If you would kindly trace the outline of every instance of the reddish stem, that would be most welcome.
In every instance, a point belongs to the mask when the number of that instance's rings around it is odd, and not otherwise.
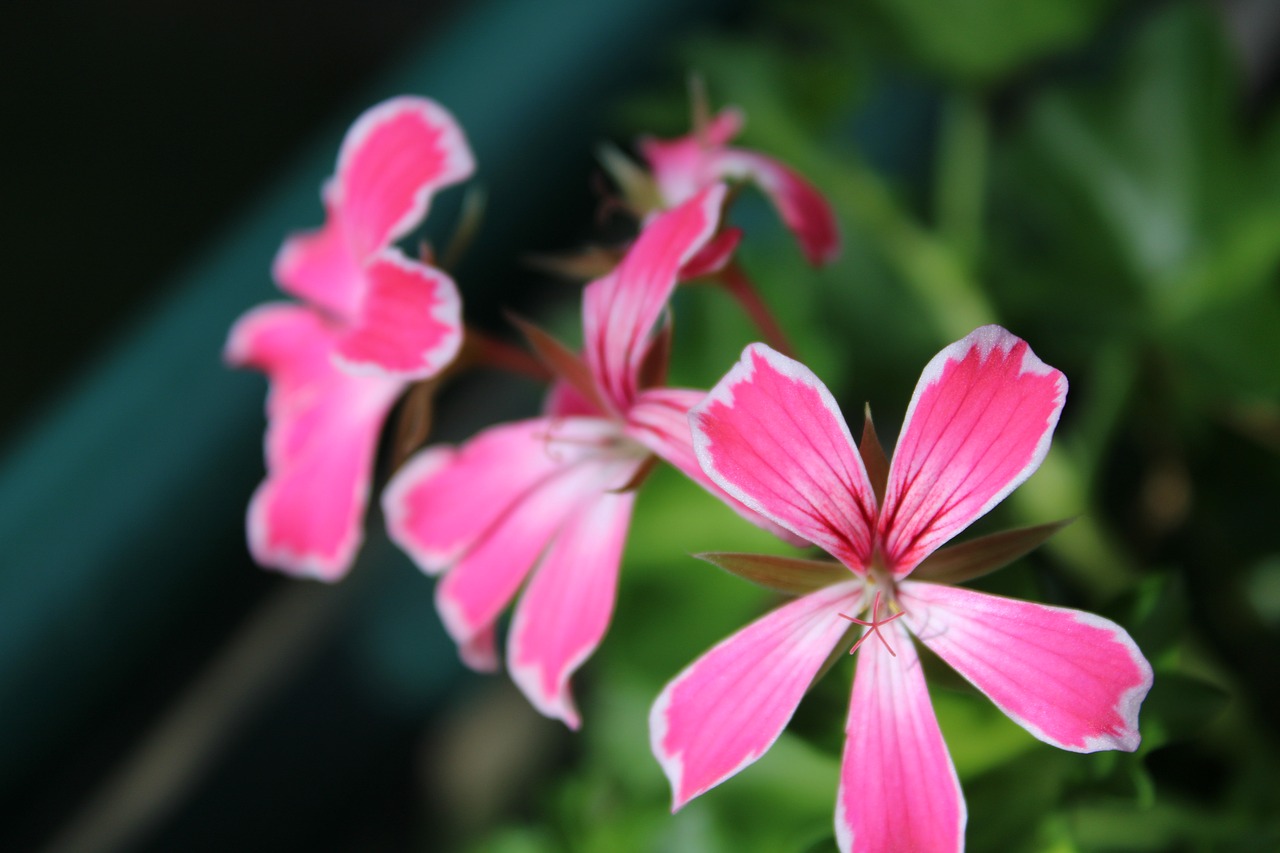
[[[493,367],[540,381],[550,381],[553,377],[547,367],[534,356],[521,348],[492,337],[472,327],[467,327],[464,346],[466,359],[469,365]]]
[[[766,343],[784,355],[793,356],[794,350],[787,337],[745,273],[736,262],[730,262],[715,278],[741,306],[762,334]]]

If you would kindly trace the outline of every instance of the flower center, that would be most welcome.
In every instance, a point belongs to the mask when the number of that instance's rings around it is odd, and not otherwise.
[[[865,641],[874,634],[883,644],[885,648],[892,656],[896,657],[896,653],[886,638],[880,631],[880,627],[888,624],[906,614],[900,609],[885,618],[880,618],[882,599],[882,590],[877,590],[868,613],[870,621],[842,613],[837,614],[842,618],[868,629],[858,639],[851,648],[849,654],[854,654]],[[896,609],[896,605],[886,605],[885,611]]]
[[[607,419],[579,417],[565,420],[553,419],[541,437],[546,455],[557,464],[567,464],[593,456],[602,456],[614,459],[643,458],[650,454],[647,448],[625,435],[617,425]]]

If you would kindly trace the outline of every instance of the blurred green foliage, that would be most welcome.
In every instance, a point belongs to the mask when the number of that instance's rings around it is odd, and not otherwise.
[[[886,444],[895,434],[920,369],[936,349],[985,322],[1003,322],[1073,383],[1054,451],[1041,471],[974,532],[1079,515],[1081,519],[1034,555],[974,585],[1093,611],[1125,624],[1156,667],[1156,683],[1142,711],[1143,745],[1136,754],[1073,755],[1038,743],[936,660],[928,660],[935,705],[968,799],[970,851],[1280,850],[1280,692],[1273,665],[1280,650],[1280,527],[1275,522],[1280,469],[1280,121],[1272,100],[1246,102],[1242,69],[1215,7],[1193,2],[876,0],[858,7],[808,0],[760,10],[742,33],[688,40],[681,61],[705,76],[714,104],[737,103],[750,118],[743,143],[792,163],[830,195],[844,227],[845,255],[833,269],[810,271],[765,204],[747,192],[735,215],[748,232],[743,261],[797,344],[800,356],[833,388],[848,414],[870,400]],[[667,784],[648,750],[647,709],[662,684],[706,648],[769,607],[777,599],[687,555],[708,550],[783,552],[783,547],[668,471],[650,481],[640,497],[612,634],[579,678],[587,724],[568,772],[538,795],[536,829],[514,822],[475,842],[476,851],[827,851],[851,666],[840,664],[808,696],[788,731],[761,762],[669,817]],[[674,381],[705,387],[722,375],[754,331],[720,292],[692,287],[677,297]],[[684,94],[673,86],[622,108],[620,132],[682,133],[687,126]]]

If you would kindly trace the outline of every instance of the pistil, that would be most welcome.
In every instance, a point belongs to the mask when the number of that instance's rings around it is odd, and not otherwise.
[[[879,618],[880,607],[882,599],[882,591],[877,589],[870,610],[870,621],[842,613],[837,614],[842,618],[868,629],[852,646],[849,653],[852,654],[856,652],[866,639],[874,633],[884,645],[886,649],[892,656],[896,657],[896,653],[879,629],[904,615],[905,611],[900,610],[884,619]]]

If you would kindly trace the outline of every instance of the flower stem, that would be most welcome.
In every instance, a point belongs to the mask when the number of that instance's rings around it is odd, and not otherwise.
[[[760,331],[767,344],[784,355],[794,356],[794,350],[784,332],[746,274],[736,262],[731,262],[718,275],[716,279],[740,305]]]
[[[553,378],[546,366],[534,356],[522,348],[493,337],[472,327],[467,327],[463,353],[459,359],[460,365],[465,367],[484,366],[496,368],[539,381],[549,381]]]

